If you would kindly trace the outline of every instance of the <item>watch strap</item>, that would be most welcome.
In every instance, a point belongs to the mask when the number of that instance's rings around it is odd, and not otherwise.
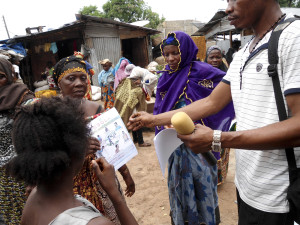
[[[212,146],[212,150],[216,152],[221,152],[221,135],[222,131],[220,130],[214,130],[213,133],[213,139]]]

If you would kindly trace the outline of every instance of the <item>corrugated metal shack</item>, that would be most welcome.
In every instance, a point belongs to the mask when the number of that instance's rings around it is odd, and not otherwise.
[[[54,64],[59,60],[64,57],[71,55],[76,51],[82,51],[89,54],[88,60],[95,70],[95,74],[98,74],[102,68],[98,63],[98,61],[108,57],[115,65],[122,56],[127,58],[136,65],[144,67],[152,60],[152,48],[150,36],[161,32],[156,30],[129,24],[108,19],[82,15],[76,15],[76,21],[70,24],[66,24],[58,29],[30,34],[15,37],[9,40],[10,43],[14,42],[22,44],[27,51],[27,56],[21,62],[20,73],[25,83],[33,90],[33,82],[40,79],[41,75],[49,61]],[[96,75],[92,80],[96,81]]]
[[[216,12],[212,19],[198,30],[198,31],[191,35],[194,36],[205,36],[206,40],[213,38],[217,36],[223,36],[224,40],[225,39],[225,35],[229,35],[230,37],[231,43],[232,41],[232,35],[235,34],[240,34],[241,31],[236,29],[235,28],[234,26],[230,25],[230,23],[227,18],[227,13],[226,15],[225,11],[219,10],[221,11]]]
[[[240,46],[243,47],[251,38],[253,34],[254,36],[252,29],[236,29],[232,24],[231,26],[226,13],[224,10],[218,10],[209,22],[200,27],[198,31],[193,34],[192,33],[192,37],[203,36],[205,37],[207,44],[206,42],[207,47],[211,46],[207,43],[212,40],[214,43],[217,39],[217,43],[222,50],[226,46],[226,42],[228,43],[228,47],[226,50],[230,47],[231,48],[238,50]],[[282,12],[289,14],[293,14],[293,15],[298,17],[300,14],[300,8],[281,8]],[[233,35],[240,35],[239,38],[240,40],[233,39]],[[229,40],[226,39],[226,36],[229,36]],[[223,42],[223,48],[221,42]]]
[[[206,43],[206,48],[210,47],[212,45],[217,44],[222,50],[223,51],[227,52],[228,56],[226,56],[227,62],[230,63],[232,59],[232,54],[233,54],[235,50],[236,52],[241,44],[241,41],[237,40],[233,40],[233,35],[237,34],[241,34],[241,36],[246,35],[248,35],[248,30],[240,31],[242,30],[235,29],[235,27],[231,25],[227,18],[227,14],[225,13],[226,12],[221,10],[215,13],[215,14],[210,21],[202,26],[198,31],[193,34],[192,33],[192,37],[198,37],[200,36],[205,37]],[[229,36],[229,40],[225,38],[227,37],[225,36]],[[229,52],[228,50],[229,48],[233,49]],[[204,56],[205,58],[206,52],[206,51],[205,51]]]

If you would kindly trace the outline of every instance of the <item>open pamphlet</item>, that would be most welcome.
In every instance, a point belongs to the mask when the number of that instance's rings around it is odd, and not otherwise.
[[[96,153],[96,157],[98,158],[102,156],[111,164],[114,165],[116,171],[118,169],[138,154],[137,150],[131,138],[129,133],[120,116],[116,109],[112,108],[91,121],[88,125],[91,130],[91,135],[99,140],[101,144],[101,148]]]
[[[168,161],[169,158],[176,148],[182,144],[183,142],[177,137],[177,133],[175,129],[173,128],[168,128],[170,129],[165,129],[159,133],[154,137],[154,143],[156,152],[160,166],[162,173],[163,177],[165,177],[165,172]]]

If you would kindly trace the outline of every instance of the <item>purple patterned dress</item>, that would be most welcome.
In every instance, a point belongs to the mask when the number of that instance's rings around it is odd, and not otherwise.
[[[195,154],[183,144],[172,153],[169,159],[168,176],[168,182],[170,206],[171,210],[172,222],[177,225],[192,224],[202,224],[213,225],[218,224],[218,215],[216,215],[216,210],[218,206],[217,189],[217,166],[210,166],[202,156],[201,154]],[[167,65],[158,81],[156,99],[154,110],[154,114],[158,114],[182,107],[200,99],[207,97],[222,79],[225,73],[222,71],[202,62],[196,61],[196,56],[198,49],[191,38],[187,34],[177,31],[172,34],[179,44],[181,60],[178,69],[174,71]],[[195,122],[208,126],[213,129],[228,130],[232,119],[235,117],[232,102],[220,112],[214,115]],[[156,127],[156,134],[161,131],[164,127]],[[220,158],[220,154],[215,154],[218,160]]]

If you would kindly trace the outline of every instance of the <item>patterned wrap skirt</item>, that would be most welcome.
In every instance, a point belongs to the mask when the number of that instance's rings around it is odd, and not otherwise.
[[[111,85],[102,87],[103,89],[103,94],[104,106],[104,110],[106,110],[114,107],[115,97],[114,88],[113,90],[113,85]]]
[[[227,176],[229,165],[230,148],[222,148],[220,155],[220,159],[219,159],[217,164],[218,168],[218,185],[224,183]]]
[[[172,222],[176,225],[182,225],[186,224],[193,225],[205,224],[210,225],[217,225],[215,211],[218,205],[217,188],[217,166],[210,166],[201,154],[195,154],[183,144],[182,144],[173,152],[169,159],[168,176],[168,185]]]
[[[13,178],[6,175],[4,167],[0,167],[0,209],[1,207],[0,214],[0,218],[2,217],[3,220],[5,225],[19,225],[21,220],[22,211],[25,203],[26,202],[25,189],[26,191],[25,185],[23,182],[19,182],[17,181]],[[0,220],[0,225],[1,223],[1,218]]]

